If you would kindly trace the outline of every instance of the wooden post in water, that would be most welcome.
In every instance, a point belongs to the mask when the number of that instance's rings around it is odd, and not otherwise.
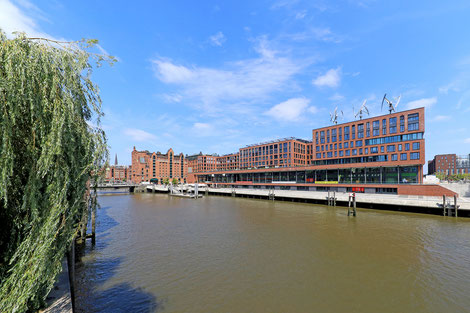
[[[457,214],[458,208],[457,201],[457,197],[458,196],[454,195],[454,216],[457,217],[458,217],[458,212]]]
[[[356,210],[356,196],[354,192],[353,195],[353,203],[354,205],[353,216],[356,216],[357,212],[356,214],[357,211]]]
[[[91,219],[92,237],[92,245],[96,244],[95,243],[96,237],[96,211],[97,201],[97,197],[96,193],[94,193],[91,199]]]
[[[336,208],[336,193],[334,190],[333,195],[333,204]]]
[[[348,198],[348,216],[350,216],[351,212],[351,196],[349,193]]]
[[[443,195],[443,216],[446,216],[446,197],[447,196]]]
[[[67,256],[69,275],[70,290],[72,303],[72,307],[73,309],[75,303],[74,299],[75,293],[75,245],[76,235],[72,240],[71,246],[69,252],[68,250]]]

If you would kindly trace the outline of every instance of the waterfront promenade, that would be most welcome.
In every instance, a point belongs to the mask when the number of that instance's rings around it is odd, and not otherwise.
[[[333,197],[333,192],[309,191],[279,190],[242,188],[222,188],[200,187],[198,192],[203,193],[207,191],[208,194],[216,195],[235,196],[269,199],[274,192],[274,199],[283,200],[290,200],[304,202],[323,202],[327,203],[328,196]],[[442,203],[442,197],[428,196],[404,195],[380,194],[356,193],[356,201],[359,207],[369,208],[370,207],[390,206],[391,209],[395,208],[404,208],[409,207],[413,209],[418,208],[436,210],[436,212],[442,212],[442,208],[438,206]],[[350,193],[346,192],[337,192],[334,194],[339,205],[344,204],[347,206]],[[458,197],[459,210],[470,212],[470,198]],[[161,185],[150,185],[146,187],[148,192],[169,192],[168,187]],[[448,198],[453,205],[453,199]]]

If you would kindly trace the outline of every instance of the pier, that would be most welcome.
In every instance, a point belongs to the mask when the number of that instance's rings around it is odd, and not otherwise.
[[[240,197],[273,200],[324,204],[334,206],[338,205],[354,207],[367,208],[410,211],[415,212],[436,214],[449,216],[448,211],[456,212],[446,204],[447,212],[443,215],[443,198],[435,196],[379,194],[357,193],[351,199],[351,193],[347,192],[300,191],[290,190],[266,189],[236,188],[226,188],[200,187],[200,191],[204,190],[209,195]],[[461,216],[470,216],[470,202],[455,196],[451,199],[456,201]],[[160,185],[148,185],[145,191],[150,192],[168,193],[170,189],[166,186]],[[191,187],[184,186],[183,188],[191,189]],[[458,214],[452,214],[454,217]]]

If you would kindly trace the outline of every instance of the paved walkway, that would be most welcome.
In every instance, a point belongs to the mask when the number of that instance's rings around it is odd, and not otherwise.
[[[39,312],[48,313],[73,313],[72,302],[69,279],[69,275],[67,262],[65,257],[62,265],[63,269],[61,273],[59,274],[58,279],[54,287],[49,294],[46,300],[47,304],[47,308]]]

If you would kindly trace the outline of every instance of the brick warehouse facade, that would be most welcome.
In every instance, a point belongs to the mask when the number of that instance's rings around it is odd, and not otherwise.
[[[185,183],[187,175],[188,165],[187,161],[182,153],[175,155],[174,151],[170,148],[165,155],[159,152],[137,151],[134,146],[132,153],[132,170],[131,181],[135,183],[148,182],[152,180],[155,182],[162,183],[164,179],[169,179],[170,181],[175,178],[181,183]]]
[[[466,174],[470,173],[470,154],[465,156],[458,156],[455,154],[443,154],[434,156],[433,160],[428,162],[428,174],[435,174],[437,173],[445,175]]]
[[[278,141],[276,147],[274,142],[249,146],[239,150],[239,170],[217,170],[196,173],[198,181],[214,184],[237,185],[251,185],[263,188],[274,187],[287,189],[296,188],[300,190],[325,190],[348,191],[354,188],[364,192],[397,193],[400,185],[423,183],[423,166],[425,162],[425,146],[424,133],[425,129],[424,108],[414,109],[312,130],[312,142],[292,138]],[[266,158],[272,152],[274,158]],[[278,164],[274,163],[276,153]]]

